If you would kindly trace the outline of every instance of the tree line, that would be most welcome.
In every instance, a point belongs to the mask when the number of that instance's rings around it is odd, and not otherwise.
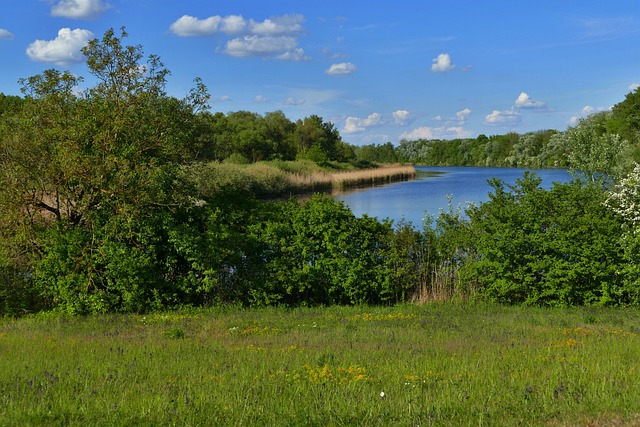
[[[464,211],[453,209],[422,225],[358,217],[342,204],[319,194],[306,201],[260,201],[248,190],[231,186],[202,191],[201,165],[207,162],[305,158],[321,162],[353,160],[364,162],[399,159],[408,144],[367,146],[355,151],[342,141],[334,126],[315,116],[292,123],[280,111],[262,116],[250,113],[212,114],[207,110],[208,91],[199,79],[184,100],[168,96],[164,90],[169,73],[156,55],[145,56],[141,46],[124,46],[125,30],[118,35],[111,29],[83,49],[95,86],[78,92],[82,77],[51,69],[21,80],[24,97],[0,97],[0,312],[8,316],[48,309],[73,314],[104,312],[140,312],[171,307],[235,303],[249,305],[391,304],[419,299],[486,299],[503,303],[549,305],[604,304],[639,304],[637,193],[640,171],[631,160],[638,142],[636,92],[608,113],[592,116],[564,132],[541,132],[524,139],[539,147],[535,158],[562,135],[565,160],[579,171],[574,181],[543,190],[537,177],[527,174],[512,187],[495,180],[490,201]],[[513,135],[478,139],[450,151],[470,158],[498,140],[512,145],[508,154],[500,141],[489,151],[509,155],[522,139]]]
[[[503,135],[493,135],[488,137],[482,134],[475,138],[468,138],[448,140],[403,140],[395,150],[399,161],[418,164],[445,166],[477,166],[539,168],[574,168],[580,166],[580,160],[573,157],[580,137],[579,133],[583,133],[584,142],[591,146],[594,150],[607,149],[613,144],[628,144],[628,154],[635,160],[640,159],[640,143],[638,139],[640,120],[636,111],[640,109],[640,95],[637,90],[628,94],[624,101],[614,106],[612,110],[596,113],[580,120],[578,124],[564,131],[544,130],[522,134],[513,132]],[[593,152],[594,156],[605,154]]]

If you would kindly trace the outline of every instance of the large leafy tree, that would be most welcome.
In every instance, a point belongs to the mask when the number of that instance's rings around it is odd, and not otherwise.
[[[52,70],[21,80],[26,101],[20,110],[2,121],[1,141],[2,153],[0,173],[0,231],[3,235],[3,263],[12,266],[23,265],[25,272],[13,276],[37,285],[49,306],[64,306],[73,311],[124,309],[139,309],[153,299],[154,288],[174,279],[181,260],[176,251],[167,250],[168,229],[184,220],[186,210],[192,209],[189,188],[181,178],[181,165],[195,159],[199,150],[197,114],[206,104],[209,95],[200,81],[186,99],[180,100],[167,96],[165,89],[168,72],[156,55],[145,58],[141,46],[126,46],[121,43],[127,35],[123,28],[119,36],[109,29],[101,39],[94,39],[83,49],[94,86],[82,91],[78,86],[84,81],[68,72]]]
[[[602,180],[603,178],[615,176],[620,174],[629,167],[628,161],[630,150],[630,144],[618,134],[607,132],[606,123],[610,116],[609,112],[602,112],[590,116],[582,120],[575,126],[568,129],[566,133],[569,163],[593,182]]]
[[[619,134],[625,139],[637,146],[640,145],[640,88],[636,88],[635,90],[628,93],[623,101],[613,106],[611,116],[607,124],[609,132]]]

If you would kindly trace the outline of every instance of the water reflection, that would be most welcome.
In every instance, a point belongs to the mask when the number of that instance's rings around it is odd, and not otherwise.
[[[529,169],[511,168],[451,167],[417,167],[417,174],[415,180],[396,183],[378,187],[351,191],[340,194],[334,194],[335,199],[343,201],[358,216],[367,215],[381,219],[388,218],[396,223],[401,220],[409,221],[415,226],[421,226],[424,218],[428,216],[435,217],[443,210],[449,209],[450,200],[454,207],[463,209],[470,203],[479,203],[489,200],[490,187],[487,180],[493,177],[499,178],[511,185]],[[543,170],[533,170],[542,180],[542,188],[550,188],[554,182],[568,182],[572,177],[566,169],[545,169]]]

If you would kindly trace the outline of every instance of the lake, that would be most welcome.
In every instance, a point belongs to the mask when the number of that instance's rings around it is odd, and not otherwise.
[[[551,169],[537,170],[514,168],[460,167],[416,167],[416,180],[394,183],[384,186],[362,189],[334,195],[334,199],[342,201],[358,216],[365,214],[381,219],[390,218],[396,223],[403,219],[411,222],[415,227],[420,227],[426,214],[437,216],[441,210],[448,210],[450,196],[454,207],[460,206],[464,209],[469,202],[477,204],[489,200],[489,194],[492,189],[486,181],[493,177],[502,179],[506,184],[513,184],[527,170],[535,172],[542,180],[542,188],[550,188],[554,182],[569,182],[572,177],[566,169]]]

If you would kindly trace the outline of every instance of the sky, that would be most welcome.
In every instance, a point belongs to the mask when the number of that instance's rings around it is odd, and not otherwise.
[[[397,143],[404,139],[447,139],[531,132],[546,129],[564,130],[589,114],[611,108],[640,85],[640,2],[636,0],[440,0],[99,0],[0,0],[0,93],[21,96],[19,80],[54,68],[84,77],[86,85],[91,83],[80,49],[92,38],[101,38],[106,30],[126,27],[126,45],[141,45],[146,55],[158,55],[169,72],[167,93],[182,99],[195,85],[194,78],[201,78],[211,94],[211,111],[226,113],[243,110],[262,114],[280,110],[292,121],[316,114],[337,127],[345,141],[355,145]]]

